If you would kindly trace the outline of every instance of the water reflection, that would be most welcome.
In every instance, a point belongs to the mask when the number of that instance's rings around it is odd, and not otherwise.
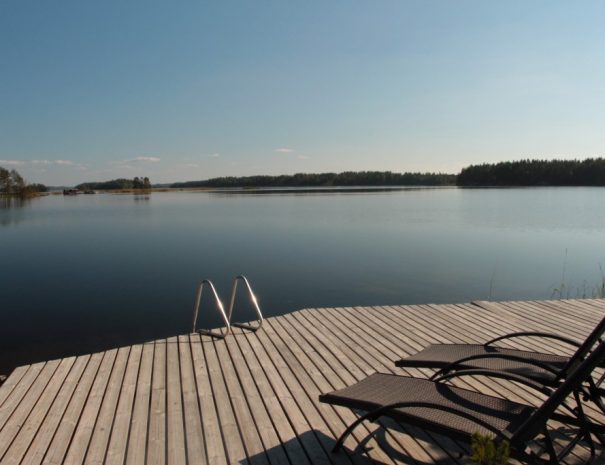
[[[135,193],[133,194],[133,198],[135,202],[149,202],[151,198],[151,193],[149,192],[145,192],[143,193]]]
[[[362,194],[375,193],[379,194],[390,193],[398,193],[404,191],[412,192],[417,191],[439,189],[452,189],[451,187],[433,186],[375,186],[366,187],[354,186],[347,187],[337,186],[330,187],[310,187],[300,188],[302,187],[252,188],[228,188],[209,191],[214,195],[247,195],[251,194],[258,195],[298,195],[321,194]]]
[[[464,302],[489,298],[523,300],[551,298],[555,289],[567,297],[590,292],[604,281],[598,265],[605,264],[605,190],[588,188],[471,190],[447,188],[376,192],[351,192],[262,195],[212,194],[197,192],[133,193],[70,196],[54,195],[28,200],[0,198],[0,250],[2,302],[0,306],[0,373],[6,367],[65,354],[79,353],[189,332],[195,288],[203,278],[212,279],[220,296],[227,299],[234,275],[243,274],[250,279],[266,317],[302,308]],[[221,322],[204,302],[198,327],[214,328]]]
[[[30,205],[32,199],[6,196],[0,196],[0,226],[10,226],[22,222],[26,217],[23,209]]]

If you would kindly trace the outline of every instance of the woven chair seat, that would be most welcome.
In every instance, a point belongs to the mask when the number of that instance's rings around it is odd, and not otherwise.
[[[351,386],[320,396],[320,401],[366,411],[371,411],[387,405],[403,402],[425,402],[464,411],[479,418],[499,431],[515,431],[521,423],[530,415],[534,408],[503,399],[456,387],[443,383],[437,383],[424,379],[376,373]],[[466,440],[475,432],[488,433],[493,436],[494,432],[464,417],[437,409],[422,407],[406,407],[390,410],[386,415],[398,421]]]
[[[398,367],[443,368],[456,361],[467,357],[492,354],[510,355],[527,359],[529,361],[535,361],[546,364],[558,372],[564,368],[570,357],[505,348],[494,346],[485,346],[481,344],[437,344],[428,346],[419,352],[395,362]],[[530,378],[547,385],[553,384],[557,377],[550,372],[533,364],[497,358],[487,358],[464,362],[461,366],[465,368],[482,368],[502,371]]]

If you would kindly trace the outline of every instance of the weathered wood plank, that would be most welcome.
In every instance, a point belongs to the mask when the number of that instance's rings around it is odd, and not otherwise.
[[[105,460],[105,464],[112,465],[123,464],[125,457],[133,410],[133,405],[136,389],[139,371],[141,366],[142,345],[136,345],[131,347],[128,361],[121,388],[120,396],[113,423],[113,426]]]
[[[317,339],[312,331],[308,331],[305,324],[298,324],[294,319],[282,318],[270,322],[284,343],[296,355],[288,360],[296,369],[297,376],[304,377],[306,372],[310,380],[301,383],[312,401],[317,399],[320,394],[344,387],[357,381],[349,370],[357,371],[348,359],[333,345]],[[365,442],[366,455],[370,459],[385,463],[398,462],[390,457],[376,444],[375,439],[371,437],[377,429],[373,426],[364,423],[344,444],[350,450],[355,450],[361,442]],[[356,416],[351,410],[319,404],[320,411],[333,432],[334,437],[338,437],[347,426],[355,420]],[[362,455],[353,453],[350,457],[356,464]],[[335,357],[331,349],[337,352],[342,358]],[[366,376],[359,372],[360,379]]]
[[[196,463],[203,464],[207,463],[202,425],[196,385],[192,363],[191,349],[188,336],[184,335],[178,337],[178,343],[181,368],[181,387],[183,400],[185,431],[187,454],[189,463]]]
[[[329,366],[322,356],[331,357],[322,348],[320,344],[310,345],[306,338],[310,334],[300,331],[303,325],[293,326],[284,318],[269,320],[271,328],[267,330],[268,335],[274,341],[279,338],[281,343],[275,347],[286,357],[286,361],[299,381],[305,392],[312,402],[317,400],[320,394],[344,387],[350,383],[339,381],[339,374],[346,376],[346,369],[338,361],[335,366],[335,371],[331,371]],[[347,426],[357,418],[350,409],[337,408],[321,403],[318,406],[319,412],[336,438]],[[369,459],[385,463],[397,462],[391,458],[375,443],[375,439],[371,438],[366,443],[366,454]],[[365,441],[376,429],[364,424],[345,442],[345,447],[354,450],[360,442]],[[351,458],[354,463],[360,463],[361,454],[352,454]],[[286,346],[288,350],[284,350]]]
[[[43,456],[43,465],[58,465],[64,463],[64,459],[80,420],[91,416],[88,410],[94,409],[96,403],[100,404],[103,392],[118,350],[112,350],[105,353],[95,354],[91,357],[91,360],[71,399],[67,409],[47,450]],[[33,463],[38,463],[40,452],[32,459]],[[78,433],[77,440],[82,441],[82,432]]]
[[[259,429],[250,407],[249,402],[255,399],[247,399],[244,395],[243,390],[226,347],[224,341],[217,342],[214,346],[220,363],[224,381],[234,414],[246,448],[247,453],[250,459],[250,463],[262,465],[269,465],[269,461],[265,453],[265,448],[269,448],[277,444],[267,443],[267,440]],[[276,459],[280,458],[276,453],[275,456]]]
[[[164,465],[166,461],[166,348],[167,344],[166,340],[160,340],[155,342],[152,380],[147,449],[146,451],[148,463],[158,465]]]
[[[293,418],[298,419],[300,414],[295,409],[292,405],[291,398],[280,398],[267,376],[263,366],[267,366],[265,361],[261,364],[259,360],[255,355],[248,342],[248,337],[253,338],[253,335],[238,334],[234,339],[242,356],[243,360],[247,366],[254,381],[264,401],[270,416],[290,461],[294,465],[299,463],[303,465],[310,463],[302,443],[292,423]],[[274,382],[279,385],[279,381],[275,380]]]
[[[186,454],[184,424],[181,388],[180,375],[180,366],[178,348],[178,340],[175,336],[167,339],[167,427],[167,461],[168,465],[180,465],[186,463]]]
[[[152,375],[154,356],[154,343],[145,343],[143,347],[140,364],[139,374],[137,383],[131,422],[130,423],[130,433],[125,463],[135,465],[145,463],[147,440],[148,422],[150,410],[150,404]]]
[[[93,357],[89,355],[85,355],[77,358],[71,371],[68,377],[63,384],[50,410],[21,462],[23,464],[28,464],[40,463],[54,435],[57,430],[76,389],[81,382],[85,372]]]
[[[130,346],[119,349],[108,381],[103,394],[98,393],[100,405],[98,412],[94,407],[97,402],[97,398],[92,399],[93,405],[89,412],[84,412],[75,438],[76,440],[69,452],[66,461],[74,464],[81,463],[84,456],[85,463],[98,465],[104,462],[119,397],[124,377],[124,374],[130,351]],[[86,440],[90,433],[90,441]]]
[[[326,444],[326,434],[330,434],[323,421],[317,414],[314,405],[307,399],[303,399],[290,391],[290,386],[297,386],[296,382],[283,362],[279,360],[279,354],[265,351],[265,347],[260,341],[260,337],[265,331],[261,330],[249,337],[241,340],[249,343],[251,351],[245,350],[244,353],[255,355],[262,367],[266,376],[282,406],[286,412],[291,424],[297,435],[311,463],[337,463],[350,464],[351,462],[346,456],[339,454],[329,457],[329,444]],[[314,431],[322,432],[320,438]]]
[[[227,463],[227,454],[223,442],[222,430],[220,425],[214,397],[209,377],[201,339],[198,334],[192,334],[189,336],[192,353],[192,360],[196,382],[198,400],[200,405],[201,417],[205,440],[208,464],[212,464],[223,465]]]
[[[42,371],[46,364],[46,362],[42,362],[31,366],[19,382],[13,388],[3,403],[0,407],[0,432],[9,418],[18,407],[21,401]],[[8,444],[0,444],[0,454],[3,454],[8,446]]]
[[[21,380],[30,367],[29,365],[26,365],[15,368],[10,375],[0,387],[0,407],[4,402],[9,396],[14,388]]]
[[[10,447],[6,452],[5,457],[2,461],[2,465],[14,465],[18,464],[29,447],[40,426],[44,420],[54,401],[56,396],[67,377],[75,361],[75,357],[69,357],[62,360],[48,383],[31,408],[30,413],[21,415],[14,415],[11,419],[14,423],[14,439]],[[5,434],[8,431],[9,423],[7,423],[2,431],[0,435],[0,442],[9,441]],[[28,399],[24,399],[24,404],[27,400]]]
[[[271,463],[283,465],[290,463],[283,447],[282,440],[279,436],[279,428],[284,427],[289,428],[280,415],[281,424],[277,427],[271,420],[271,416],[268,410],[267,401],[263,393],[259,392],[257,385],[244,360],[237,344],[233,337],[225,340],[226,349],[230,352],[224,355],[224,359],[229,359],[233,364],[232,372],[236,379],[231,376],[231,384],[237,383],[241,386],[242,396],[246,401],[250,410],[255,425],[258,431],[267,455]],[[236,337],[243,336],[240,332]]]
[[[221,365],[214,346],[214,341],[202,344],[205,356],[211,386],[217,408],[219,423],[223,436],[229,463],[250,463],[248,454],[245,448],[244,441],[236,419],[236,415],[232,407],[228,392],[221,370]],[[223,341],[218,341],[218,343],[223,343]]]
[[[19,431],[20,427],[25,421],[43,393],[47,385],[60,365],[63,373],[66,364],[59,360],[53,360],[46,364],[19,404],[7,419],[0,433],[0,447],[5,450],[0,450],[0,457],[4,456],[5,451],[10,447],[11,443]]]

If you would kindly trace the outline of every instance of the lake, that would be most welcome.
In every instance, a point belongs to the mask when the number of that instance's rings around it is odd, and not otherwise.
[[[250,279],[266,317],[308,307],[466,302],[479,299],[518,300],[594,296],[602,293],[605,252],[605,188],[554,188],[486,189],[429,188],[370,192],[301,192],[294,190],[268,194],[181,192],[142,194],[104,194],[63,197],[54,195],[23,202],[0,200],[0,334],[0,373],[25,362],[79,353],[189,332],[196,286],[204,277],[212,280],[227,305],[233,277],[242,273]],[[199,325],[210,327],[220,324],[206,293]],[[242,292],[237,320],[252,315]]]

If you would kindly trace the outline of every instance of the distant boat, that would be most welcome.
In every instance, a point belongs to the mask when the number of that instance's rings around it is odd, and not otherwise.
[[[63,195],[77,195],[81,193],[82,192],[77,189],[64,189],[63,191]]]

